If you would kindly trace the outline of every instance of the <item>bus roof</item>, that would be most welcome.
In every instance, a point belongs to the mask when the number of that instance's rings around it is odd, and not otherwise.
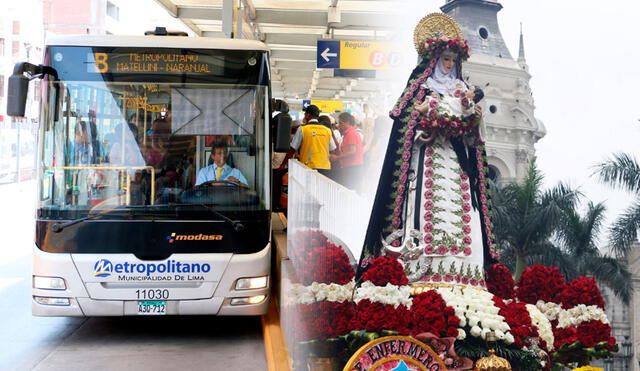
[[[96,46],[107,47],[138,47],[171,48],[212,49],[235,50],[247,50],[270,51],[265,43],[256,40],[195,37],[173,36],[125,36],[103,35],[72,35],[70,36],[56,36],[48,38],[46,42],[46,46],[83,46],[92,47]]]

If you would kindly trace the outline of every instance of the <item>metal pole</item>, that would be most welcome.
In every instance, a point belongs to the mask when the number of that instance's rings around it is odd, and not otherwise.
[[[234,0],[223,0],[222,19],[222,31],[226,38],[234,38]]]
[[[21,150],[20,131],[21,127],[20,123],[20,119],[14,122],[16,122],[17,130],[17,134],[16,155],[16,167],[17,165],[16,173],[17,175],[16,182],[20,182],[21,177],[20,164]]]

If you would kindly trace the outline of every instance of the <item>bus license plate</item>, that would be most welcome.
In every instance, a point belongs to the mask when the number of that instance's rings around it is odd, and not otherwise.
[[[166,308],[166,301],[137,301],[138,311],[138,315],[167,315]]]

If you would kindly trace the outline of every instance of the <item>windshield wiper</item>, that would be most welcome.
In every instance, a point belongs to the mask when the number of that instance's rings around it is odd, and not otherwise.
[[[88,215],[88,216],[72,220],[62,223],[55,223],[51,226],[51,230],[55,233],[59,233],[60,232],[67,227],[77,224],[86,220],[97,218],[102,216],[102,214],[94,214],[92,215]]]
[[[105,212],[100,214],[96,214],[88,215],[87,216],[72,220],[62,223],[54,223],[51,228],[52,232],[59,233],[67,227],[80,223],[84,221],[93,219],[101,217],[105,215]],[[160,206],[168,207],[172,205],[166,204],[161,204],[159,205],[127,205],[126,208],[133,212],[133,209],[147,209],[156,208]],[[120,209],[111,209],[107,211],[117,211]]]
[[[236,232],[242,232],[245,228],[243,224],[239,222],[233,220],[216,210],[211,206],[204,203],[187,203],[183,204],[173,204],[176,206],[200,206],[205,208],[214,214],[218,216],[228,223],[233,227]]]

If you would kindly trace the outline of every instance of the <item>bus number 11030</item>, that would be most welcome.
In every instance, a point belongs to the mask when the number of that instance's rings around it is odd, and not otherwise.
[[[136,290],[137,299],[168,299],[169,297],[169,290],[165,289],[143,289],[141,290]]]

